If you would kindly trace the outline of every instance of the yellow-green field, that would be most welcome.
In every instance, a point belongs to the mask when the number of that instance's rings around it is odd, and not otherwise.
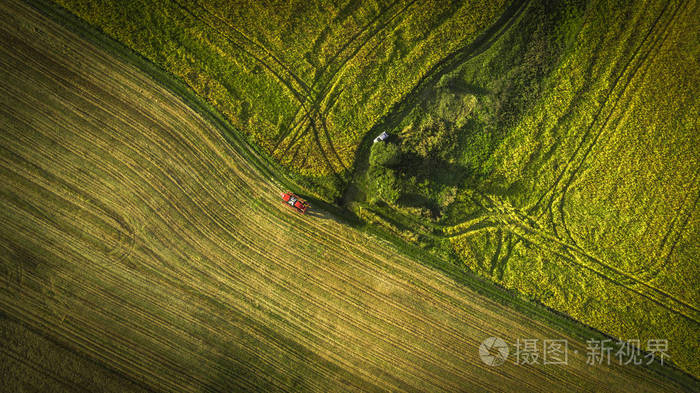
[[[319,209],[304,217],[290,211],[278,201],[280,188],[260,173],[208,122],[136,68],[87,43],[24,4],[10,0],[0,5],[0,93],[0,314],[1,351],[0,382],[6,391],[451,391],[599,391],[679,391],[682,387],[644,367],[586,366],[585,343],[478,294],[434,270],[401,255],[392,245],[345,226]],[[565,366],[484,365],[478,358],[478,343],[492,335],[514,342],[518,338],[568,338],[570,363]]]

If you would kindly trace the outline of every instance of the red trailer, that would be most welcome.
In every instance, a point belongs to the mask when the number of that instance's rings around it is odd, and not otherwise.
[[[289,192],[281,194],[283,201],[289,206],[293,208],[300,213],[304,214],[310,205],[305,201],[293,193]]]

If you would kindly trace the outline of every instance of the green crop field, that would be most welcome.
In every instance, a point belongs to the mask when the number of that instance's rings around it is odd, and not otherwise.
[[[698,113],[700,78],[700,8],[696,1],[378,1],[244,2],[164,0],[151,1],[9,0],[0,3],[0,259],[0,391],[80,392],[385,391],[677,392],[698,390],[700,338],[700,221],[695,208],[700,198]],[[483,363],[478,345],[493,335],[511,344],[523,339],[567,339],[567,365],[517,364],[513,355],[498,367]],[[646,365],[588,364],[587,339],[668,339],[668,359]],[[301,216],[280,203],[280,191],[296,189],[314,205]],[[386,143],[371,144],[382,130],[392,134]]]

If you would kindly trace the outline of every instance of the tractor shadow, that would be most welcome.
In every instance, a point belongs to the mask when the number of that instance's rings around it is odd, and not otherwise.
[[[312,206],[308,208],[305,214],[306,216],[315,218],[326,219],[332,219],[332,217],[327,213],[323,211],[316,209],[315,210],[313,204]]]
[[[305,216],[311,217],[316,219],[331,220],[335,222],[357,228],[363,225],[362,221],[353,213],[336,205],[330,204],[326,202],[309,195],[297,193],[298,196],[307,201],[310,205],[305,214]]]

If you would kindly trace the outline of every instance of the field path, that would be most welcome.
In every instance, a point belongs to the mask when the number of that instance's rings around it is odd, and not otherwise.
[[[586,366],[586,344],[480,295],[416,261],[404,257],[390,245],[352,229],[320,211],[305,217],[288,210],[279,200],[280,189],[251,166],[213,126],[139,70],[90,45],[22,3],[10,0],[0,3],[0,75],[0,312],[72,351],[89,357],[134,385],[157,391],[519,391],[548,392],[597,391],[597,386],[606,386],[606,391],[678,391],[680,387],[640,367]],[[512,355],[501,367],[486,366],[478,357],[478,344],[493,335],[512,343],[517,339],[569,339],[568,365],[515,365]],[[61,372],[62,364],[38,360],[4,342],[0,352],[4,364],[23,364],[35,371],[45,367],[48,386],[81,386]]]

